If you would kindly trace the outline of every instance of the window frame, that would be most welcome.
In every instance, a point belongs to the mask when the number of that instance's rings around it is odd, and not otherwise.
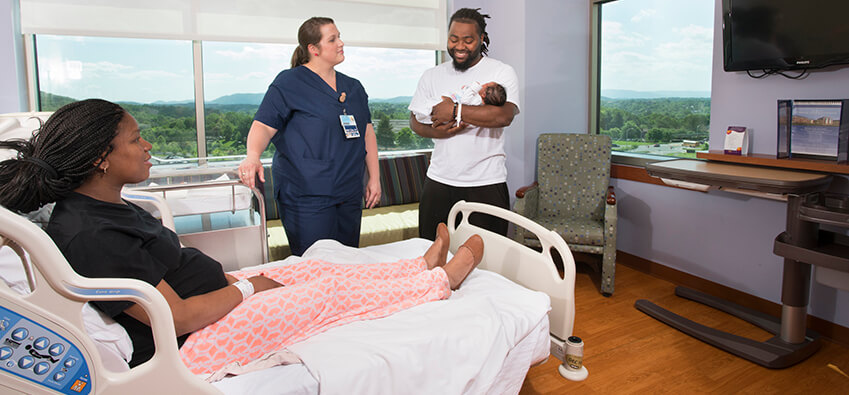
[[[589,106],[588,129],[591,134],[600,134],[599,121],[601,114],[601,44],[602,8],[604,4],[623,0],[591,0],[589,23],[590,35],[589,62],[589,93],[588,100]],[[613,164],[643,167],[651,163],[679,159],[675,157],[647,154],[611,151],[611,160]]]

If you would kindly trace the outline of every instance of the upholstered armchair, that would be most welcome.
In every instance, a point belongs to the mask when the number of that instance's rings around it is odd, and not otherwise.
[[[600,292],[608,297],[614,292],[617,210],[613,187],[609,185],[611,149],[611,139],[607,136],[599,135],[554,133],[539,135],[537,155],[538,160],[537,181],[517,191],[514,211],[561,235],[572,251],[603,255],[600,267],[601,279]],[[532,247],[540,247],[539,241],[531,234],[518,227],[515,234],[516,241]]]

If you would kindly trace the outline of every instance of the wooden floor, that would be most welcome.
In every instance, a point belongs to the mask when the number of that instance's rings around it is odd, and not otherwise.
[[[708,307],[674,296],[674,284],[617,264],[614,295],[608,298],[601,296],[590,277],[580,266],[576,281],[576,313],[574,334],[585,341],[583,362],[590,372],[588,378],[581,382],[568,381],[557,373],[558,360],[551,358],[544,364],[531,368],[521,390],[520,394],[587,394],[668,393],[676,394],[713,393],[849,394],[849,378],[827,366],[833,365],[849,375],[849,348],[825,340],[820,350],[802,363],[782,370],[767,369],[696,340],[644,314],[633,307],[637,299],[648,299],[660,306],[704,324],[757,340],[767,340],[772,335],[743,321]]]

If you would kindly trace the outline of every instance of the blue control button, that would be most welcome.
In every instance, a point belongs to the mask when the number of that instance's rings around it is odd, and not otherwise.
[[[18,328],[13,331],[11,336],[13,340],[17,341],[21,341],[25,339],[28,335],[29,334],[27,329],[25,328]]]
[[[0,320],[0,331],[5,331],[6,329],[9,325],[9,321],[5,319],[1,319],[3,320]]]
[[[25,356],[20,358],[18,362],[18,366],[23,369],[28,369],[33,366],[34,362],[35,362],[33,357],[29,356]]]
[[[11,357],[13,353],[13,350],[9,347],[3,346],[5,347],[0,347],[0,360],[5,360]]]
[[[49,349],[49,353],[53,356],[58,356],[63,353],[64,349],[64,347],[61,343],[57,343],[52,345]]]
[[[37,350],[42,350],[46,348],[50,343],[50,342],[47,338],[43,337],[38,337],[33,344],[34,348]]]
[[[54,373],[53,379],[58,382],[60,382],[65,379],[66,375],[65,373],[60,371],[55,374]]]
[[[66,368],[70,368],[74,366],[76,362],[74,359],[67,359],[66,361],[65,359],[64,365]]]
[[[48,372],[50,365],[46,362],[38,362],[40,363],[36,364],[33,370],[36,375],[42,375]]]

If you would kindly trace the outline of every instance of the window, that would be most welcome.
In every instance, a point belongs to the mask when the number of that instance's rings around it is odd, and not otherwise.
[[[620,0],[605,2],[596,1],[599,29],[598,50],[597,113],[595,121],[597,132],[612,136],[613,151],[681,157],[696,157],[696,151],[708,150],[714,13],[714,0]]]
[[[70,102],[87,98],[101,98],[119,103],[137,119],[144,135],[153,145],[152,154],[162,164],[180,164],[198,156],[192,49],[192,43],[187,41],[38,35],[36,41],[40,111],[53,111]],[[288,68],[295,45],[221,42],[202,42],[205,136],[207,156],[232,160],[246,153],[246,138],[254,115],[268,86],[282,69]],[[336,69],[361,81],[369,94],[369,103],[381,152],[432,148],[432,141],[416,135],[409,127],[408,105],[421,73],[435,64],[435,50],[346,47],[346,60]],[[275,150],[272,144],[263,156],[270,158]]]
[[[63,105],[71,102],[88,98],[100,98],[119,103],[137,119],[143,134],[154,145],[151,154],[159,158],[197,157],[197,137],[193,94],[192,53],[191,42],[174,40],[135,39],[39,35],[36,39],[39,111],[54,111]]]
[[[435,50],[427,50],[351,47],[346,46],[346,60],[336,69],[361,81],[369,96],[369,105],[377,138],[378,147],[381,152],[404,150],[429,149],[433,147],[432,139],[419,137],[409,127],[410,112],[407,108],[416,89],[419,79],[424,71],[436,64]]]
[[[203,42],[203,55],[206,141],[208,156],[243,155],[248,131],[254,115],[268,86],[280,71],[289,67],[295,45],[210,42]],[[380,152],[432,148],[432,141],[416,135],[409,127],[409,112],[407,108],[420,76],[427,69],[435,65],[435,53],[431,50],[376,48],[345,46],[345,62],[335,66],[337,70],[359,80],[369,95],[369,104]],[[272,145],[263,157],[271,157],[273,150]]]
[[[409,129],[406,107],[422,72],[436,63],[436,52],[444,46],[446,30],[446,0],[416,1],[403,0],[294,2],[287,0],[240,0],[238,8],[229,0],[171,0],[163,2],[64,0],[20,0],[20,26],[25,38],[33,38],[25,49],[35,53],[36,74],[28,89],[41,99],[38,109],[50,111],[71,100],[96,96],[122,104],[139,120],[146,137],[154,144],[153,153],[167,164],[182,163],[199,156],[223,156],[230,160],[245,153],[244,140],[261,97],[276,74],[288,66],[299,25],[307,18],[333,10],[336,23],[345,34],[347,60],[337,68],[362,82],[368,93],[381,151],[432,147],[430,140],[420,138]],[[203,100],[203,105],[195,105],[195,100]]]
[[[203,72],[205,104],[205,131],[208,156],[213,157],[245,155],[247,135],[254,116],[269,85],[281,70],[289,67],[291,56],[296,46],[284,44],[255,44],[224,42],[203,42]],[[269,159],[273,154],[274,148],[271,144],[262,156]]]

